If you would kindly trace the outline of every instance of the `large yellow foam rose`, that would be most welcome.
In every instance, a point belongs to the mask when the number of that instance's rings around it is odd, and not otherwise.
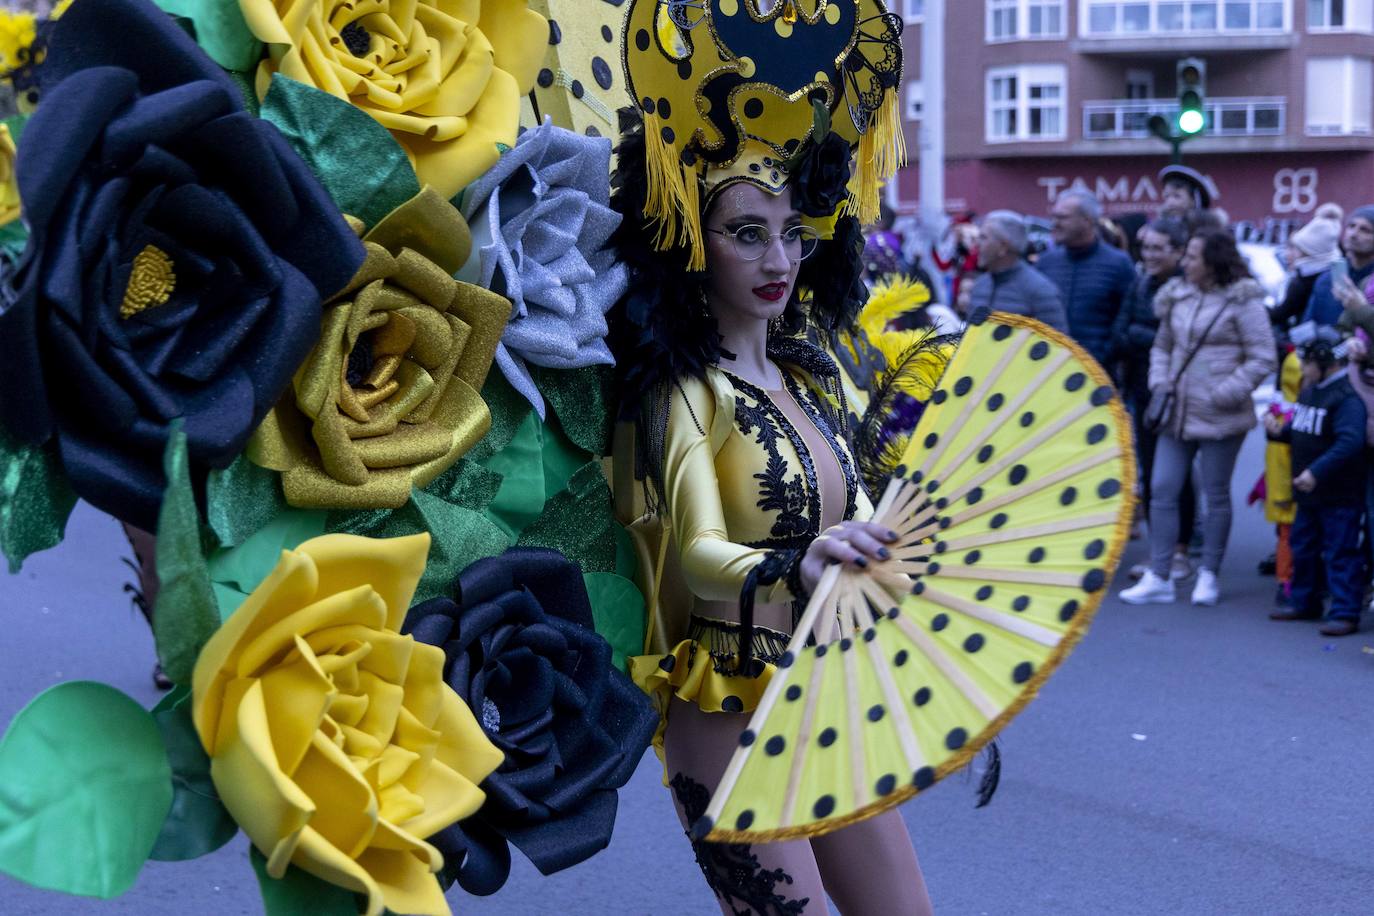
[[[269,57],[260,64],[256,80],[259,97],[265,96],[273,72],[316,87],[360,107],[385,127],[409,153],[420,180],[450,198],[499,159],[498,144],[515,144],[521,97],[532,88],[549,41],[548,21],[528,8],[527,0],[238,0],[252,33],[268,45]]]
[[[275,569],[209,641],[198,659],[193,678],[193,720],[211,761],[211,777],[227,809],[267,859],[268,873],[280,878],[288,864],[367,896],[367,913],[449,914],[435,874],[443,864],[441,854],[424,839],[478,810],[485,798],[478,786],[503,760],[461,699],[443,681],[444,652],[398,634],[429,552],[429,535],[383,540],[328,534],[284,553]]]

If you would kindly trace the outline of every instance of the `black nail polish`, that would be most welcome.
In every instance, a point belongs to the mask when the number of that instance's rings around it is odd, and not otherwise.
[[[895,531],[888,530],[886,534],[886,539],[890,542],[896,541],[899,536]]]
[[[887,560],[891,558],[891,553],[888,549],[884,547],[879,549],[878,554],[879,558],[883,560]]]
[[[868,561],[864,556],[860,556],[855,559],[855,564],[861,568],[866,568],[868,565]]]

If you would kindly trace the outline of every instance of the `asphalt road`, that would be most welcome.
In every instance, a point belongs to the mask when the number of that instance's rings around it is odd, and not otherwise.
[[[1273,585],[1255,574],[1255,562],[1273,543],[1260,512],[1241,501],[1260,470],[1260,443],[1252,436],[1235,479],[1237,511],[1220,607],[1129,607],[1112,598],[1103,606],[1087,639],[1004,736],[1004,777],[992,806],[973,810],[973,784],[955,777],[903,808],[939,914],[1276,914],[1302,916],[1374,913],[1374,658],[1361,649],[1374,644],[1374,629],[1343,640],[1322,639],[1313,624],[1275,624],[1267,620]],[[62,547],[30,560],[19,576],[0,578],[0,723],[5,723],[39,690],[66,679],[108,681],[149,706],[157,700],[149,676],[153,655],[147,629],[122,596],[124,543],[114,523],[82,506]],[[675,820],[651,753],[621,796],[621,816],[609,849],[586,864],[546,879],[521,860],[504,890],[484,900],[453,892],[454,912],[492,914],[710,914],[716,912]],[[90,901],[39,892],[0,876],[0,914],[251,914],[261,910],[243,839],[193,863],[148,865],[135,888],[118,901]],[[1140,560],[1144,544],[1133,543],[1124,566]]]

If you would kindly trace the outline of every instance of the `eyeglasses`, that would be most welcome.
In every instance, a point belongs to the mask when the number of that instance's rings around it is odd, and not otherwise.
[[[747,261],[754,261],[764,257],[776,238],[781,238],[784,252],[791,262],[799,262],[814,253],[818,245],[819,235],[816,229],[807,225],[791,226],[775,237],[765,226],[750,224],[731,230],[710,229],[706,230],[730,238],[738,258]]]

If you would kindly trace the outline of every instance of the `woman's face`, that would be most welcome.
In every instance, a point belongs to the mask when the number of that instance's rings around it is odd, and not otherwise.
[[[1189,240],[1186,250],[1181,262],[1185,278],[1190,283],[1200,288],[1204,288],[1210,286],[1212,282],[1212,272],[1205,262],[1203,253],[1205,242],[1199,238],[1194,238]]]
[[[713,204],[704,225],[705,233],[708,306],[719,321],[751,318],[766,321],[782,315],[795,287],[800,264],[791,260],[781,237],[783,232],[802,223],[801,213],[792,206],[790,194],[772,195],[749,183],[738,183],[724,190]],[[746,245],[736,245],[736,232],[740,241],[757,243],[766,234],[772,237],[760,257],[748,261],[739,253]]]
[[[1174,246],[1168,235],[1148,229],[1143,232],[1140,247],[1142,262],[1147,273],[1154,278],[1164,278],[1173,274],[1177,268],[1183,252]]]

